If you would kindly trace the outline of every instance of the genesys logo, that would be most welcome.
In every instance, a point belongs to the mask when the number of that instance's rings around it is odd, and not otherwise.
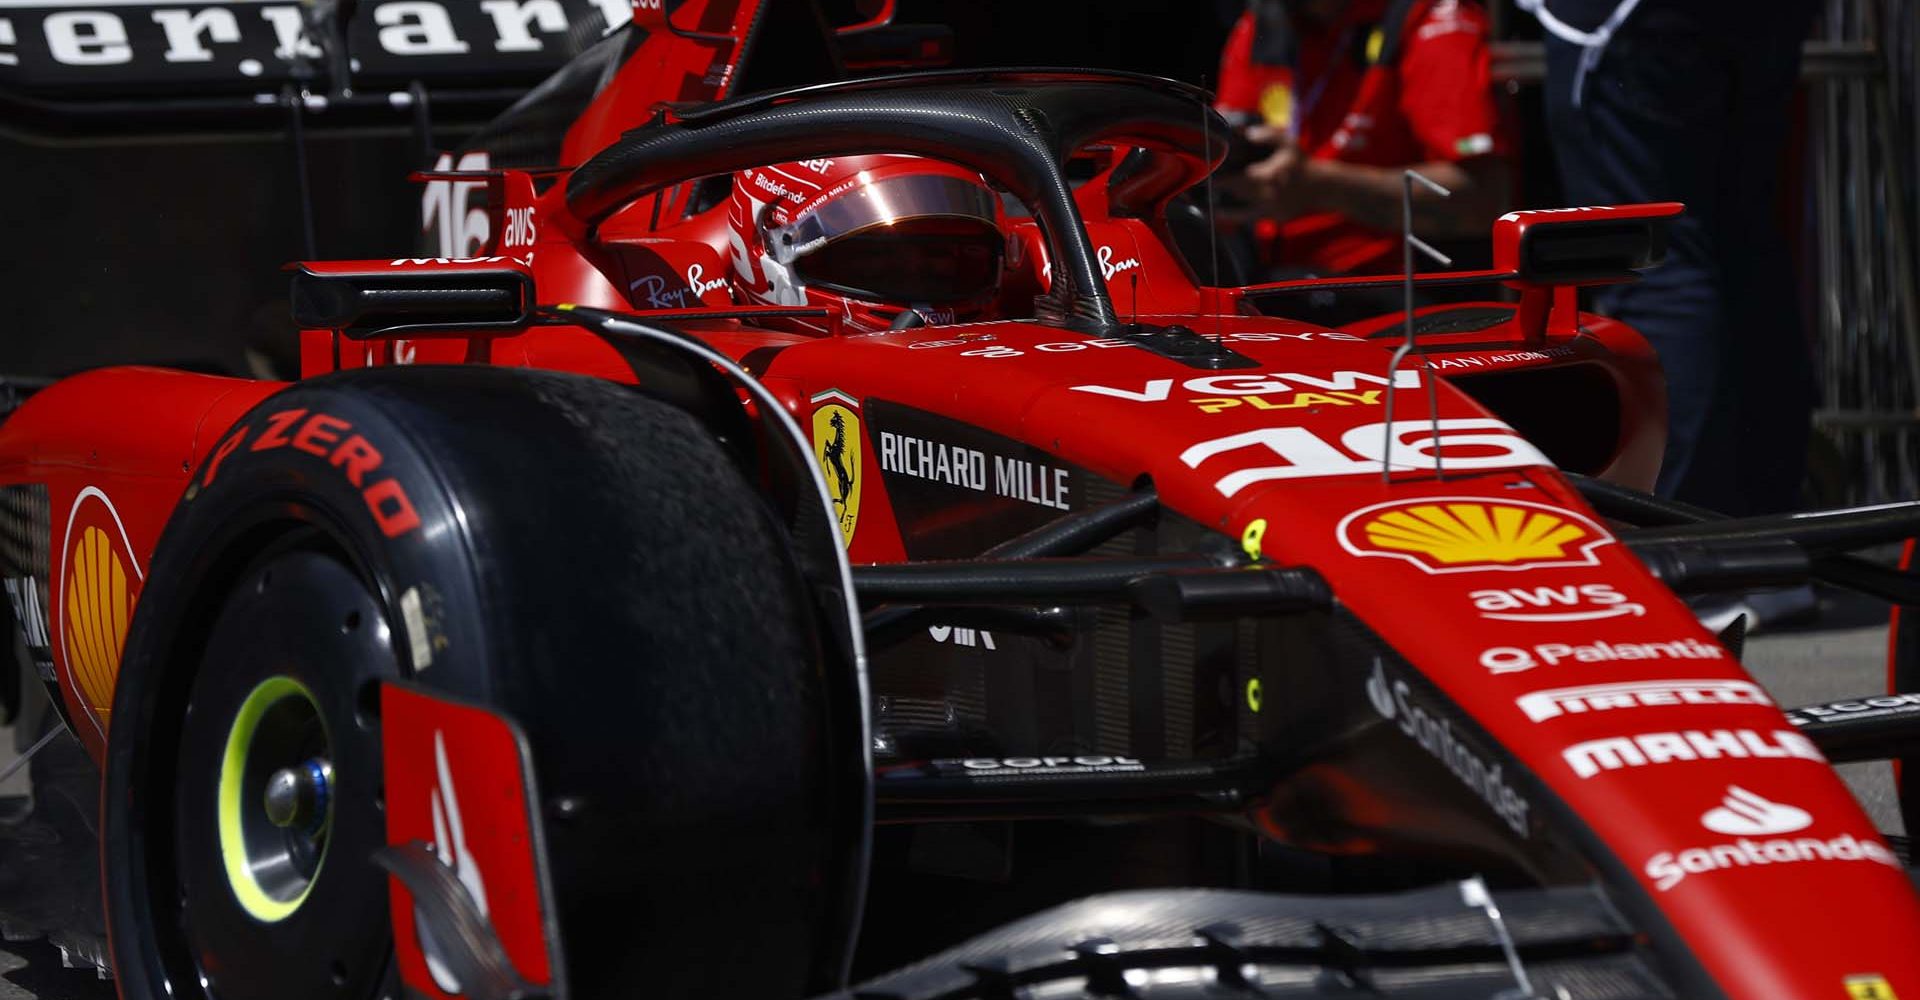
[[[1648,733],[1602,738],[1578,743],[1563,750],[1563,759],[1579,778],[1588,779],[1606,771],[1661,765],[1676,762],[1727,759],[1799,759],[1824,763],[1825,759],[1811,740],[1792,730],[1757,731],[1749,729],[1719,729]]]
[[[1655,854],[1645,863],[1644,872],[1658,891],[1667,892],[1690,877],[1727,869],[1822,861],[1871,861],[1897,869],[1903,866],[1895,854],[1878,839],[1844,834],[1834,837],[1784,837],[1813,825],[1813,815],[1800,807],[1773,801],[1739,786],[1729,785],[1721,802],[1701,815],[1702,826],[1711,832],[1737,838],[1732,841]]]
[[[1611,585],[1602,583],[1548,587],[1541,586],[1475,590],[1468,594],[1482,618],[1504,621],[1556,623],[1599,620],[1618,617],[1640,617],[1646,613],[1645,605],[1631,601]]]
[[[1604,528],[1582,514],[1530,501],[1481,499],[1474,497],[1432,497],[1375,504],[1350,513],[1340,523],[1336,533],[1341,546],[1356,556],[1392,558],[1405,561],[1430,574],[1597,565],[1595,550],[1615,540]],[[1474,591],[1475,606],[1512,604],[1525,607],[1529,597],[1553,598],[1553,594],[1518,596],[1513,592]],[[1462,468],[1461,460],[1450,456],[1443,459],[1446,468]],[[1585,592],[1575,591],[1574,600],[1591,600]]]
[[[1685,679],[1602,684],[1536,691],[1519,697],[1515,702],[1532,722],[1538,723],[1566,715],[1651,707],[1711,705],[1768,705],[1772,703],[1762,688],[1751,681],[1728,679]]]
[[[1519,836],[1528,836],[1529,802],[1504,781],[1504,765],[1491,763],[1456,736],[1448,719],[1428,709],[1418,701],[1405,681],[1387,677],[1381,660],[1376,657],[1373,672],[1366,683],[1366,694],[1374,709],[1382,718],[1396,723],[1401,732],[1413,740],[1426,752],[1438,760],[1487,805]]]
[[[1480,656],[1480,664],[1495,675],[1528,671],[1538,667],[1572,663],[1584,664],[1668,660],[1721,660],[1727,655],[1722,647],[1689,637],[1670,641],[1616,643],[1600,641],[1587,644],[1545,643],[1528,647],[1504,646],[1488,648]]]
[[[1135,347],[1132,342],[1116,338],[1100,337],[1017,346],[999,343],[984,343],[998,338],[988,335],[975,337],[960,337],[917,341],[906,346],[911,349],[941,349],[968,345],[959,355],[964,357],[1003,358],[1020,357],[1029,353],[1046,354],[1065,354],[1085,351]],[[1272,343],[1296,341],[1336,341],[1365,342],[1364,338],[1331,331],[1311,331],[1296,333],[1270,332],[1246,332],[1225,334],[1217,338],[1224,343]]]
[[[1240,467],[1218,478],[1213,485],[1223,496],[1232,497],[1248,486],[1263,482],[1362,474],[1379,475],[1390,467],[1395,471],[1434,471],[1440,468],[1459,471],[1551,466],[1551,461],[1504,422],[1488,418],[1458,418],[1437,420],[1410,420],[1364,424],[1342,432],[1337,444],[1304,427],[1264,427],[1196,444],[1181,452],[1180,461],[1193,470],[1224,456]],[[1452,544],[1446,540],[1419,539],[1407,555],[1366,542],[1349,542],[1348,533],[1356,518],[1370,518],[1387,508],[1412,505],[1408,500],[1368,507],[1349,516],[1338,528],[1343,545],[1356,554],[1396,555],[1422,565],[1421,549]],[[1465,501],[1485,507],[1490,505],[1474,498],[1440,498]],[[1612,540],[1594,524],[1600,538],[1593,545]],[[1250,464],[1277,457],[1281,464]]]

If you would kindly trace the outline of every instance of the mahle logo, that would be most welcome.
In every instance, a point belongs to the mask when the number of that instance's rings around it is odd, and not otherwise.
[[[1596,565],[1593,550],[1614,540],[1603,528],[1584,516],[1564,509],[1523,501],[1492,501],[1469,497],[1439,497],[1381,503],[1354,512],[1341,521],[1337,534],[1343,548],[1356,555],[1404,559],[1428,573],[1527,569],[1539,567]]]
[[[814,448],[844,545],[850,545],[856,529],[860,503],[861,438],[859,417],[852,407],[858,405],[853,398],[835,389],[812,397],[814,403],[838,400],[818,407],[813,414],[812,433]]]

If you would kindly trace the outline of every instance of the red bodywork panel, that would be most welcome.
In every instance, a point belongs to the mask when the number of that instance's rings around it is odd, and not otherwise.
[[[522,738],[509,720],[480,708],[455,703],[404,685],[382,686],[381,712],[388,839],[391,844],[425,843],[460,880],[480,914],[488,918],[520,978],[537,987],[551,987],[555,965],[548,929],[553,914],[537,861],[538,843],[530,809],[534,800],[532,769]],[[456,996],[458,983],[441,965],[430,966],[409,892],[396,881],[389,899],[401,980],[412,990],[426,997]]]
[[[1119,485],[1150,481],[1167,509],[1234,539],[1250,538],[1267,561],[1317,568],[1343,603],[1514,756],[1587,826],[1732,997],[1841,996],[1845,977],[1869,973],[1920,993],[1920,908],[1906,874],[1841,781],[1706,629],[1603,525],[1547,457],[1450,380],[1591,365],[1619,400],[1611,446],[1588,472],[1647,487],[1661,454],[1664,397],[1648,345],[1623,325],[1574,312],[1564,286],[1548,286],[1511,318],[1463,333],[1422,337],[1428,355],[1389,375],[1392,320],[1336,331],[1250,313],[1232,290],[1200,288],[1158,225],[1106,216],[1103,174],[1082,187],[1080,201],[1117,312],[1144,322],[1186,325],[1259,363],[1253,368],[1209,372],[1116,340],[1015,319],[851,337],[774,332],[731,320],[676,322],[760,375],[822,447],[830,407],[851,427],[852,482],[835,499],[854,562],[901,561],[908,551],[883,465],[1057,511],[1083,503],[1067,465]],[[45,484],[52,517],[51,640],[65,704],[92,753],[102,753],[119,641],[156,541],[193,470],[236,417],[282,385],[125,367],[75,376],[40,393],[0,426],[0,484]],[[397,259],[330,266],[428,273],[507,267],[531,276],[541,306],[569,302],[637,312],[727,305],[725,225],[683,212],[688,185],[643,201],[592,232],[566,210],[563,181],[538,192],[529,173],[489,174],[492,242],[473,260]],[[491,780],[523,769],[504,722],[389,689],[386,722],[392,835],[412,839],[431,829],[425,786],[437,732],[447,740],[465,810],[498,792],[490,822],[525,822],[525,801]],[[568,136],[567,161],[577,163],[652,115],[657,99],[723,97],[733,71],[733,44],[657,33],[647,40]],[[618,353],[579,327],[539,326],[490,338],[486,360],[633,381]],[[469,361],[474,337],[354,340],[312,329],[301,335],[303,377],[368,365]],[[1038,449],[1042,463],[968,451],[963,474],[941,442],[872,435],[866,410],[875,400],[907,406]],[[522,866],[524,825],[472,840],[495,890],[522,902],[495,910],[497,921],[537,919],[538,885]],[[1047,287],[1048,263],[1031,222],[1011,226],[1008,307]],[[758,4],[690,0],[674,15],[683,28],[738,35]],[[548,972],[536,922],[502,934],[522,975],[543,983]],[[394,916],[411,985],[431,986],[409,945],[410,911],[396,892]],[[1496,807],[1523,838],[1542,804],[1505,799]],[[1507,249],[1546,220],[1531,216],[1502,222]],[[1497,277],[1518,271],[1521,261],[1500,257]],[[421,725],[400,725],[414,700]]]

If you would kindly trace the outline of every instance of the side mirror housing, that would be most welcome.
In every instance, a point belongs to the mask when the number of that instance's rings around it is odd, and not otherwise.
[[[1682,203],[1668,202],[1620,206],[1572,208],[1511,212],[1496,220],[1492,232],[1494,268],[1514,275],[1507,284],[1520,289],[1608,284],[1637,280],[1637,272],[1659,265],[1665,259],[1668,224],[1685,212]]]

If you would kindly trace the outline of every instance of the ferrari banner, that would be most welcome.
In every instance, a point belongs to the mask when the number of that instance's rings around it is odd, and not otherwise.
[[[0,0],[0,88],[19,91],[107,94],[118,92],[228,93],[267,89],[298,76],[296,68],[303,60],[316,67],[325,64],[321,48],[309,34],[308,13],[319,5],[281,0],[225,0],[221,2],[147,2],[143,0]],[[631,16],[630,0],[365,0],[340,4],[354,79],[364,85],[422,80],[430,85],[538,75],[553,69]]]

